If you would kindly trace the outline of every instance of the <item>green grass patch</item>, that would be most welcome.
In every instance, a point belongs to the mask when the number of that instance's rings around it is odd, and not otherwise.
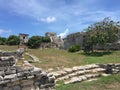
[[[60,85],[56,87],[56,90],[119,90],[120,88],[120,74],[116,74],[118,75],[113,75],[106,77],[102,77],[99,79],[95,81],[87,82],[78,83],[65,85],[63,84]]]

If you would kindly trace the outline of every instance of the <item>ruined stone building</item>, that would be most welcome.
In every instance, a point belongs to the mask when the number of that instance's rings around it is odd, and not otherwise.
[[[64,39],[64,44],[63,48],[66,49],[67,49],[72,46],[74,45],[78,45],[82,46],[83,42],[84,34],[86,33],[82,32],[76,32],[78,33],[73,33],[69,35],[65,38]]]
[[[49,37],[52,44],[53,43],[58,46],[55,47],[59,47],[63,46],[63,42],[64,43],[62,38],[59,36],[57,36],[57,34],[53,32],[47,32],[45,35],[45,37]]]
[[[29,38],[28,36],[30,36],[28,34],[24,34],[20,33],[19,35],[20,39],[20,45],[23,45],[27,43]]]
[[[64,42],[63,49],[67,49],[72,46],[75,45],[80,45],[82,47],[85,35],[85,32],[76,32],[78,33],[73,33],[69,35],[65,38],[64,37]],[[100,45],[95,45],[93,48],[97,50],[106,49],[116,50],[120,50],[120,31],[118,34],[119,36],[119,40],[117,42],[113,43],[108,43],[103,47]]]

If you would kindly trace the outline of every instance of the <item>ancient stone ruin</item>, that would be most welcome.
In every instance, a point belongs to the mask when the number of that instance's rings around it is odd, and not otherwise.
[[[69,35],[65,38],[64,39],[64,44],[63,49],[67,49],[72,46],[74,45],[78,45],[82,46],[84,37],[84,34],[86,33],[82,32],[76,32],[78,33],[74,33]]]
[[[55,77],[51,74],[46,74],[48,73],[39,68],[33,66],[29,66],[21,67],[16,65],[17,58],[15,57],[17,53],[15,52],[8,53],[6,52],[1,52],[0,55],[1,56],[0,59],[0,90],[55,90],[55,80],[54,82]]]
[[[3,56],[13,56],[17,59],[15,60],[19,59],[18,60],[22,58],[23,58],[24,49],[23,48],[19,48],[19,49],[13,52],[8,51],[10,52],[0,50],[0,57]]]
[[[63,49],[67,49],[72,46],[75,45],[80,45],[82,47],[85,35],[85,32],[75,32],[77,33],[73,33],[69,35],[65,38],[64,37],[64,42]],[[100,45],[95,45],[93,48],[96,50],[101,50],[105,49],[108,50],[106,49],[113,50],[120,50],[120,37],[119,40],[117,42],[113,43],[107,43],[104,47]],[[119,33],[119,38],[120,36],[120,31]]]
[[[29,38],[28,37],[29,35],[28,34],[24,34],[20,33],[19,35],[20,39],[20,45],[23,45],[27,43]]]
[[[63,81],[65,85],[66,84],[69,84],[79,82],[91,80],[95,80],[102,76],[107,76],[112,74],[116,74],[120,73],[120,63],[116,64],[113,63],[109,64],[95,64],[80,66],[75,66],[71,68],[64,68],[58,71],[52,72],[49,73],[52,74],[55,76],[56,80],[55,79],[56,83],[58,81]]]
[[[62,47],[64,42],[63,43],[63,39],[59,36],[56,35],[58,34],[51,32],[47,32],[45,35],[45,37],[49,37],[51,41],[52,44],[49,44],[53,46],[56,45],[54,46],[58,47]],[[54,44],[54,45],[53,45],[53,44]]]

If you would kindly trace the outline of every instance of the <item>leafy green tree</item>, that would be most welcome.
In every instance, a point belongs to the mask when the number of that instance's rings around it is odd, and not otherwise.
[[[20,42],[19,36],[14,35],[10,35],[7,40],[7,44],[10,45],[18,45]]]
[[[91,52],[93,52],[93,46],[98,44],[104,47],[105,44],[108,43],[112,43],[117,41],[119,37],[119,34],[120,30],[119,25],[118,23],[113,21],[108,18],[105,18],[103,21],[96,23],[90,26],[86,29],[86,33],[84,37],[84,41],[83,39],[84,43],[83,44],[84,50],[86,53]]]
[[[42,42],[50,42],[51,41],[49,37],[42,37]]]
[[[0,45],[5,45],[7,40],[5,37],[0,37]]]
[[[33,36],[30,38],[29,39],[27,44],[29,48],[39,48],[40,46],[41,40],[42,42],[42,37],[38,36]]]

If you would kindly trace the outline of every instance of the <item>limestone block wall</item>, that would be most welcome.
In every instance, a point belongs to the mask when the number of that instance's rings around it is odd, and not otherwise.
[[[109,64],[99,64],[100,69],[101,68],[104,68],[105,69],[105,73],[108,74],[115,74],[120,73],[120,63],[115,63],[117,64],[111,63]]]
[[[74,33],[67,36],[64,40],[64,44],[63,48],[66,49],[67,49],[72,46],[74,45],[78,45],[82,46],[83,43],[84,33],[78,32],[76,33]]]
[[[47,73],[38,68],[35,68],[23,69],[19,67],[13,66],[15,67],[10,67],[0,71],[0,90],[44,90],[42,89],[47,90],[55,90],[55,87],[54,76],[50,75],[47,75]]]
[[[74,45],[78,45],[82,46],[83,44],[83,43],[85,32],[76,32],[78,33],[73,33],[67,36],[64,40],[64,42],[63,49],[67,49],[72,46]],[[106,49],[115,50],[120,50],[120,40],[117,41],[119,42],[113,43],[109,43],[104,46],[104,47],[101,45],[96,45],[95,44],[94,49],[100,49],[98,50],[102,49]]]
[[[0,56],[13,56],[17,59],[21,59],[24,53],[24,49],[22,48],[21,48],[13,52],[8,51],[10,52],[0,50]]]
[[[52,74],[48,74],[43,70],[39,68],[31,66],[27,67],[25,67],[15,66],[16,61],[14,57],[15,56],[8,56],[4,57],[0,57],[0,90],[55,90],[55,78]]]
[[[120,43],[108,43],[103,47],[100,45],[98,45],[94,46],[94,49],[100,50],[104,49],[115,50],[120,50]]]

